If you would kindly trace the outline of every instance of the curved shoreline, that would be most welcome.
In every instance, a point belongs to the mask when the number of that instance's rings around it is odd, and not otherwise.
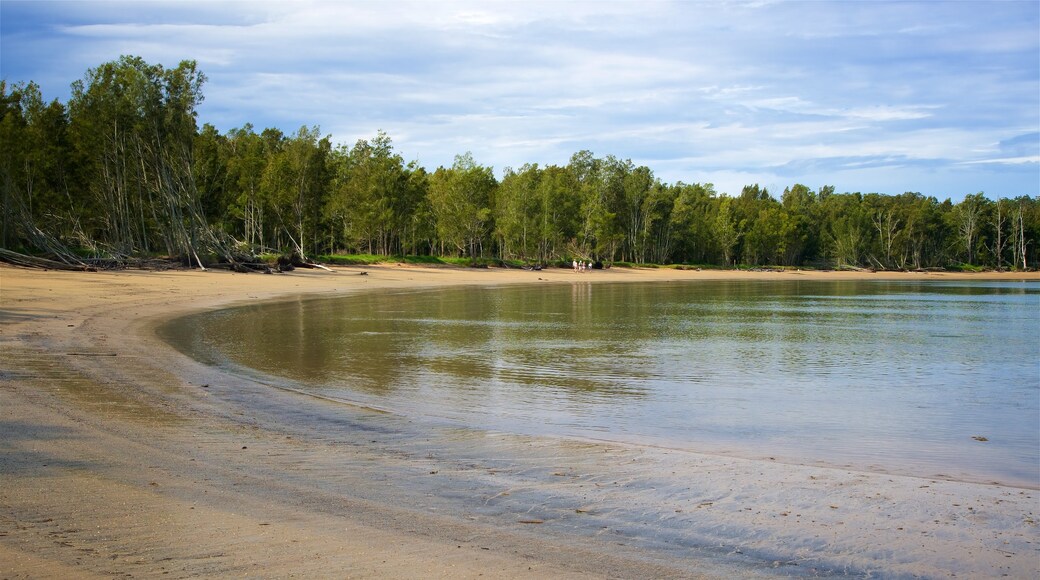
[[[1010,450],[1005,446],[1011,435],[997,428],[1009,419],[1029,432],[1037,421],[1028,421],[1035,411],[1035,402],[1024,418],[1004,416],[1001,422],[974,429],[970,433],[987,433],[995,441],[981,445],[949,440],[941,450],[935,443],[914,454],[891,442],[871,453],[855,446],[827,453],[815,443],[817,432],[808,430],[787,438],[789,442],[783,446],[774,438],[767,446],[753,434],[721,441],[701,432],[694,437],[678,436],[676,430],[659,428],[652,435],[638,429],[646,425],[625,424],[615,429],[625,417],[612,413],[610,422],[599,422],[592,428],[575,427],[570,421],[548,420],[554,409],[548,407],[545,414],[525,413],[526,421],[504,419],[518,409],[501,407],[491,385],[478,402],[455,401],[445,406],[426,380],[419,400],[406,395],[418,387],[398,374],[382,382],[375,392],[356,383],[357,377],[366,377],[378,367],[423,368],[423,363],[390,363],[368,359],[369,354],[380,357],[380,350],[362,349],[366,356],[349,355],[349,364],[315,374],[314,369],[324,364],[321,358],[308,357],[309,364],[300,362],[298,348],[291,357],[283,358],[267,349],[264,336],[278,336],[282,332],[266,330],[271,323],[290,333],[302,327],[297,318],[309,308],[317,308],[334,316],[340,310],[364,317],[373,300],[386,300],[394,323],[420,316],[425,324],[437,309],[414,312],[406,304],[427,305],[445,295],[443,289],[410,288],[379,292],[366,292],[340,297],[287,298],[258,305],[251,304],[182,316],[163,323],[158,333],[179,351],[207,365],[220,366],[226,373],[273,388],[360,410],[397,414],[416,422],[450,424],[463,428],[507,432],[512,434],[593,442],[606,445],[644,447],[667,451],[824,467],[864,473],[902,476],[1040,490],[1040,483],[1031,472],[1038,463],[1037,458],[1020,459],[1014,466],[989,464],[996,457],[1008,458],[1033,449],[1036,440]],[[522,284],[508,288],[501,285],[481,293],[479,287],[466,287],[464,296],[489,295],[499,298],[517,291],[551,295],[554,289],[536,284]],[[452,344],[457,353],[480,352],[482,359],[501,355],[484,344],[468,347]],[[206,336],[218,331],[223,338],[214,343],[202,338],[197,327],[206,328]],[[220,328],[237,319],[246,323],[233,332]],[[383,335],[383,317],[377,317],[371,330]],[[811,283],[834,287],[825,280],[800,281],[799,290]],[[846,419],[861,419],[866,409],[855,408]],[[416,361],[411,346],[393,351],[407,353],[409,360]],[[717,281],[702,281],[697,287],[718,288]],[[547,375],[541,368],[539,376],[556,376],[560,368],[553,366]],[[466,321],[481,323],[481,317],[467,312]],[[1029,378],[1020,376],[1010,383],[1026,386]],[[601,287],[617,289],[624,285],[605,281]],[[571,294],[570,285],[555,285],[555,289]],[[903,419],[896,427],[916,425],[916,421]],[[768,284],[769,294],[787,286]],[[248,357],[252,362],[231,362],[229,358]],[[855,288],[871,288],[877,282],[867,281]],[[1021,283],[1010,283],[1002,288],[1021,288]],[[952,409],[930,410],[942,416]],[[597,375],[585,369],[583,378]],[[676,286],[662,280],[661,287]],[[914,448],[909,437],[904,445]],[[279,325],[289,320],[288,328]],[[535,400],[525,395],[524,402]],[[875,431],[866,436],[879,437]],[[333,357],[342,356],[349,348]]]
[[[616,270],[600,272],[467,270],[384,266],[270,276],[209,272],[124,272],[89,274],[0,269],[3,359],[0,384],[0,567],[15,577],[128,573],[136,575],[286,575],[559,577],[772,575],[772,563],[816,566],[819,573],[847,570],[902,575],[1037,575],[1037,493],[1017,488],[918,479],[618,446],[444,430],[425,438],[411,431],[405,419],[358,411],[327,417],[320,402],[300,405],[298,395],[273,391],[192,362],[158,340],[149,330],[157,321],[196,310],[297,295],[338,295],[368,288],[387,289],[452,285],[718,279],[1040,279],[1040,275],[698,272],[667,270]],[[324,429],[302,430],[292,421],[293,413],[308,413]],[[667,469],[684,475],[662,492],[655,474]],[[659,486],[651,500],[642,491]]]

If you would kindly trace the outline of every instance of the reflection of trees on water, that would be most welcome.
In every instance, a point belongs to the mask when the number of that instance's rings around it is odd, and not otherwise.
[[[401,411],[461,424],[524,432],[633,434],[667,442],[715,441],[722,445],[779,447],[797,455],[803,447],[832,449],[837,458],[857,453],[884,463],[897,447],[905,461],[933,460],[937,449],[964,457],[964,466],[996,461],[994,443],[964,450],[965,431],[985,434],[1035,465],[1037,392],[1035,370],[1036,348],[1025,337],[1035,336],[1037,285],[1004,284],[983,294],[951,284],[792,281],[652,284],[576,284],[363,294],[336,299],[304,300],[212,313],[188,319],[178,326],[190,351],[217,353],[206,360],[220,365],[222,355],[234,363],[293,380],[336,396],[376,402]]]
[[[918,351],[935,341],[914,326],[930,311],[920,304],[922,287],[937,301],[934,326],[950,316],[949,300],[965,300],[964,316],[970,316],[972,297],[994,290],[956,284],[844,281],[836,282],[792,281],[763,283],[733,282],[659,284],[595,284],[584,282],[555,286],[451,289],[434,291],[369,293],[335,299],[305,300],[243,308],[213,315],[196,340],[226,352],[233,362],[318,387],[333,386],[386,396],[401,389],[426,392],[455,391],[474,397],[550,397],[582,402],[649,396],[660,379],[680,383],[679,388],[709,388],[736,375],[752,387],[778,374],[822,380],[834,372],[848,373],[848,365],[890,359],[896,350]],[[721,378],[718,361],[734,357],[741,363]],[[870,348],[868,355],[849,363],[842,350]],[[1001,288],[999,294],[1036,292],[1025,288]]]

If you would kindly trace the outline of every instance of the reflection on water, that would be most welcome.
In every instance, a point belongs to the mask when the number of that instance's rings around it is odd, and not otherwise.
[[[170,324],[163,332],[173,342],[203,360],[337,398],[371,404],[429,420],[526,433],[583,436],[805,462],[1040,485],[1040,285],[1033,283],[840,282],[743,282],[555,285],[358,294],[336,299],[304,300],[202,314]]]

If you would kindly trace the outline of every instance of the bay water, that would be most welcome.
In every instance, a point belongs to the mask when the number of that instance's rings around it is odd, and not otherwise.
[[[389,411],[425,422],[502,432],[603,440],[749,458],[1040,488],[1040,282],[840,281],[704,281],[665,283],[582,283],[369,292],[334,298],[290,300],[195,314],[166,324],[159,332],[174,345],[198,359],[268,384]]]

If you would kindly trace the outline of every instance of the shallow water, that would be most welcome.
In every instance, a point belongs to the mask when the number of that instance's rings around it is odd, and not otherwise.
[[[160,332],[181,349],[202,360],[266,381],[337,399],[381,408],[426,421],[517,433],[592,438],[800,463],[1038,487],[1040,474],[1040,284],[1033,282],[737,282],[590,284],[458,288],[424,291],[363,293],[335,299],[296,300],[199,314],[167,324]]]

